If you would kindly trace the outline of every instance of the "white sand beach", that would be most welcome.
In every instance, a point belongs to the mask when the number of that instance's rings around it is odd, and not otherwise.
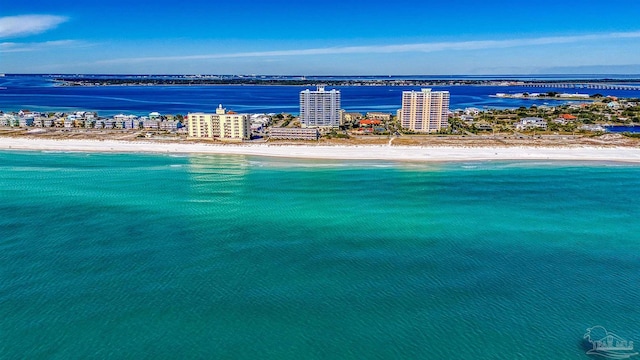
[[[94,140],[76,139],[38,139],[22,137],[2,137],[0,141],[0,150],[18,150],[88,152],[145,153],[206,154],[228,154],[319,159],[332,159],[416,161],[425,162],[484,160],[552,160],[611,161],[640,163],[640,147],[599,147],[595,146],[547,147],[521,146],[497,147],[474,147],[440,146],[436,147],[369,145],[348,146],[336,145],[288,145],[266,144],[209,144],[184,142],[176,143],[145,141]]]

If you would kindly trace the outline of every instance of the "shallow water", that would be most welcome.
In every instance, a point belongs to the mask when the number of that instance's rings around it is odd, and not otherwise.
[[[490,358],[549,359],[586,358],[585,329],[598,324],[629,340],[639,339],[640,226],[636,218],[640,211],[640,166],[623,164],[552,162],[477,162],[433,164],[357,161],[314,161],[237,156],[181,156],[19,152],[0,152],[0,353],[2,358],[276,358]]]

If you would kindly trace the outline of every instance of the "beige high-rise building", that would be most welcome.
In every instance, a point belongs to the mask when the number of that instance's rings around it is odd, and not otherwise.
[[[204,138],[217,139],[231,141],[240,141],[250,139],[250,117],[246,114],[238,114],[231,112],[227,112],[220,104],[215,114],[209,113],[188,113],[188,133],[190,138]]]
[[[402,107],[398,112],[398,117],[403,128],[417,132],[436,132],[449,127],[448,118],[450,95],[448,91],[431,91],[431,89],[423,89],[420,91],[404,91],[402,98]]]

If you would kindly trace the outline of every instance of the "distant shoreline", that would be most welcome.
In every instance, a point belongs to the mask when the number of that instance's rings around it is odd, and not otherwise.
[[[52,79],[60,86],[86,86],[90,87],[101,86],[205,86],[214,85],[229,86],[233,85],[298,86],[315,86],[321,84],[327,86],[501,86],[505,87],[514,86],[535,86],[548,85],[552,87],[556,85],[571,84],[605,85],[614,83],[621,86],[636,87],[635,85],[622,85],[640,83],[640,79],[593,79],[583,80],[575,79],[557,80],[553,79],[543,80],[502,79],[498,76],[494,79],[452,79],[382,78],[347,78],[341,79],[329,78],[281,77],[226,77],[160,76],[139,77],[133,76],[57,76]],[[640,90],[638,86],[636,90]]]
[[[239,155],[290,158],[344,160],[376,160],[426,162],[482,161],[491,160],[547,160],[570,161],[598,161],[640,163],[640,147],[559,146],[555,147],[515,146],[508,147],[484,146],[473,147],[455,146],[405,146],[373,145],[293,145],[267,144],[214,144],[192,143],[171,143],[140,141],[100,140],[75,139],[71,140],[37,139],[20,137],[16,138],[0,137],[0,150],[19,151],[48,151],[114,153],[198,154]]]

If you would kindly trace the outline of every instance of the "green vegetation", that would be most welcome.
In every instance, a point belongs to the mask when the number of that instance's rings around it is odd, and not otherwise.
[[[625,132],[621,133],[623,136],[631,138],[640,138],[640,133],[632,133],[628,132]]]
[[[349,139],[350,137],[349,135],[343,132],[338,132],[334,129],[333,129],[328,133],[323,136],[326,137],[328,139],[336,138],[337,139]]]
[[[610,98],[604,98],[589,104],[573,105],[568,104],[552,107],[532,105],[528,108],[523,106],[516,109],[495,109],[483,111],[473,117],[473,121],[462,121],[464,114],[460,113],[449,119],[450,127],[447,132],[451,134],[457,134],[508,133],[516,131],[516,125],[523,117],[537,117],[546,120],[548,129],[517,130],[524,133],[549,134],[573,134],[586,131],[580,129],[584,126],[607,125],[625,125],[640,124],[640,102],[634,101],[637,99],[618,99],[619,107],[610,107],[605,100],[614,101]]]

